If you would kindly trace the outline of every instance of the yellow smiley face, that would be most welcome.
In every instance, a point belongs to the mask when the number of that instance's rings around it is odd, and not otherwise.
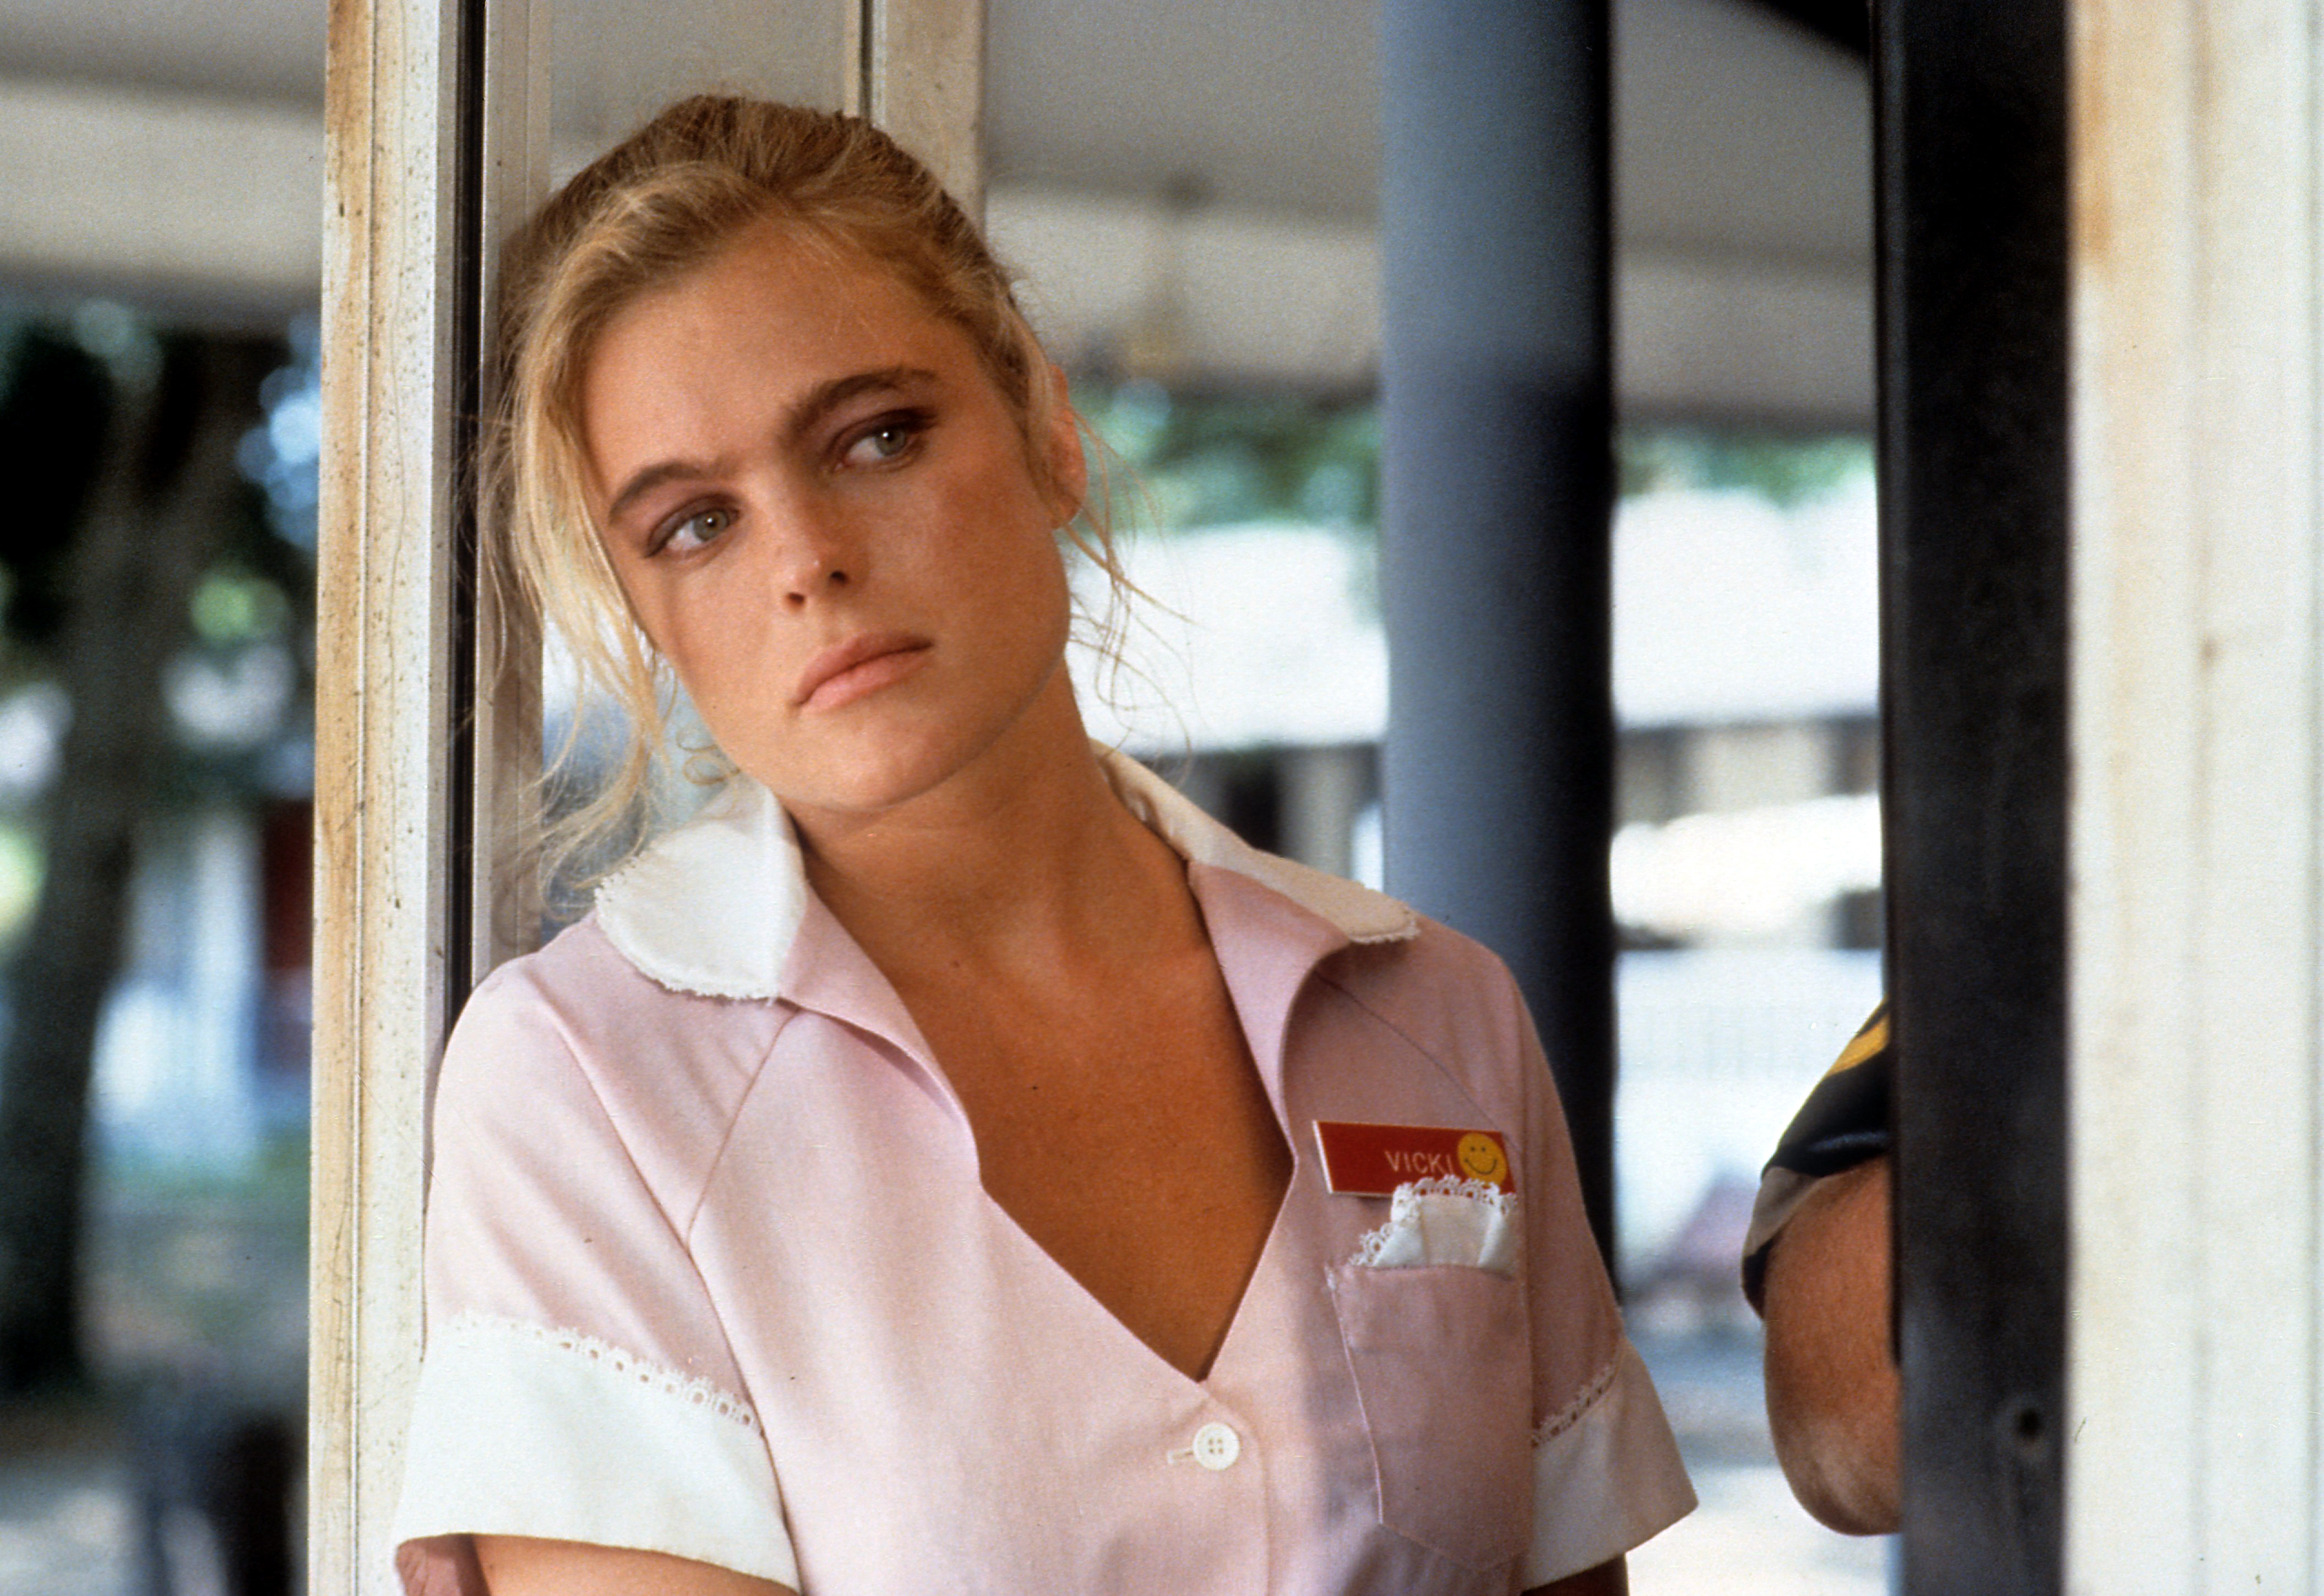
[[[1480,1133],[1471,1132],[1461,1138],[1456,1146],[1456,1160],[1462,1173],[1471,1178],[1492,1184],[1500,1184],[1507,1175],[1507,1163],[1499,1147],[1492,1137]]]

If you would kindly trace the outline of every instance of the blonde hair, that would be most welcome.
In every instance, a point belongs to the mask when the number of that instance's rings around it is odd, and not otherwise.
[[[1057,492],[1047,446],[1058,403],[1046,355],[980,232],[925,166],[879,129],[857,117],[735,97],[700,96],[675,103],[565,184],[513,246],[503,281],[503,403],[488,480],[491,576],[516,589],[517,613],[540,617],[568,642],[583,676],[604,690],[626,715],[630,738],[617,765],[594,795],[548,826],[540,842],[549,872],[611,843],[615,863],[650,826],[645,806],[675,693],[609,562],[587,507],[579,388],[588,359],[609,321],[634,300],[704,265],[747,228],[771,220],[795,242],[875,262],[967,337],[1017,420],[1029,467],[1045,494]],[[1118,597],[1128,587],[1110,536],[1102,486],[1083,496],[1066,536],[1106,574]],[[582,738],[578,715],[542,780],[543,796],[570,780]],[[1100,627],[1102,649],[1119,632],[1119,604]]]

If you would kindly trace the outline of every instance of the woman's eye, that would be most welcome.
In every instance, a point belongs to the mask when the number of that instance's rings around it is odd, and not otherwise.
[[[731,512],[722,509],[712,509],[695,512],[682,518],[670,527],[657,547],[656,552],[665,549],[686,552],[706,546],[731,529],[733,518]]]
[[[908,418],[894,418],[881,421],[856,437],[843,452],[843,463],[855,466],[876,466],[890,463],[908,454],[921,434],[921,424]]]

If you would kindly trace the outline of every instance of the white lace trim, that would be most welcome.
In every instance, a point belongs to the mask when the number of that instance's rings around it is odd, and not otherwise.
[[[1602,1398],[1614,1382],[1624,1362],[1621,1348],[1618,1346],[1616,1352],[1563,1408],[1543,1421],[1534,1431],[1531,1444],[1537,1448],[1554,1439],[1571,1428]]]
[[[1431,1195],[1457,1195],[1489,1204],[1505,1216],[1515,1213],[1517,1194],[1494,1183],[1470,1178],[1443,1176],[1427,1177],[1399,1185],[1393,1200],[1397,1204]]]
[[[1651,1379],[1633,1346],[1621,1339],[1611,1361],[1567,1408],[1541,1427],[1533,1453],[1534,1503],[1532,1544],[1508,1588],[1523,1591],[1550,1585],[1631,1550],[1680,1518],[1695,1504],[1679,1453],[1654,1393]]]
[[[1418,1262],[1479,1264],[1508,1270],[1500,1248],[1517,1209],[1517,1195],[1489,1182],[1445,1175],[1400,1184],[1393,1192],[1388,1222],[1362,1237],[1350,1264],[1366,1267],[1395,1267]],[[1454,1199],[1453,1207],[1473,1205],[1474,1236],[1451,1239],[1457,1248],[1464,1241],[1476,1250],[1470,1256],[1434,1256],[1441,1249],[1425,1238],[1427,1199]]]
[[[504,1316],[464,1311],[437,1333],[437,1339],[448,1343],[520,1340],[540,1349],[567,1354],[573,1360],[635,1381],[642,1387],[736,1424],[755,1435],[761,1425],[748,1401],[711,1381],[674,1370],[577,1331],[546,1326]]]

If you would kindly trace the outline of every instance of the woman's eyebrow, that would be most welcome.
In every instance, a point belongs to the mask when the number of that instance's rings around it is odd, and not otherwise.
[[[941,381],[936,372],[919,366],[896,365],[827,380],[808,390],[786,413],[779,431],[788,445],[811,430],[833,411],[862,393],[885,391],[899,391],[934,384]],[[604,515],[608,525],[617,522],[638,498],[670,480],[715,474],[716,467],[692,461],[670,460],[646,466],[632,475],[613,498]]]
[[[906,389],[934,384],[940,380],[935,372],[916,366],[894,365],[828,380],[811,388],[791,407],[781,429],[786,442],[794,442],[822,421],[832,411],[865,392]]]
[[[670,480],[709,475],[712,469],[697,463],[684,461],[665,461],[644,468],[633,475],[609,504],[604,519],[608,527],[619,522],[632,504],[642,495]]]

